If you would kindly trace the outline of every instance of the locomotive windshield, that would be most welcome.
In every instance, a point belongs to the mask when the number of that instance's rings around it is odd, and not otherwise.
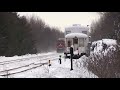
[[[74,39],[73,37],[73,42],[74,44],[78,44],[78,38],[76,36]]]
[[[64,46],[65,44],[64,40],[58,40],[57,43],[58,47],[60,45]]]
[[[65,47],[65,43],[64,39],[59,39],[57,42],[57,47],[56,45],[57,53],[62,52],[64,52]]]

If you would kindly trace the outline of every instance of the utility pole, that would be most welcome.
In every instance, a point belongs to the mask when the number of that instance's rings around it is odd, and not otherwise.
[[[73,59],[72,61],[73,57],[73,47],[70,47],[70,51],[71,57],[70,56],[71,60],[71,69],[69,70],[73,70]]]
[[[73,70],[73,61],[72,63],[73,59],[72,61],[73,55],[71,55],[71,70]]]

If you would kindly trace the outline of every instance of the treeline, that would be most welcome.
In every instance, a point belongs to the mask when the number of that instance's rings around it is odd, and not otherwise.
[[[100,78],[120,78],[120,46],[119,48],[120,42],[120,12],[103,12],[105,13],[100,13],[101,17],[99,20],[99,21],[92,23],[91,32],[92,30],[91,35],[91,40],[94,41],[103,39],[107,38],[109,39],[113,39],[117,40],[118,44],[115,48],[117,49],[115,50],[116,51],[112,50],[111,49],[108,53],[107,52],[105,56],[104,53],[103,55],[104,51],[101,52],[101,55],[94,55],[90,57],[87,63],[88,63],[88,70],[92,71],[95,74]]]
[[[64,37],[64,33],[59,30],[59,29],[55,27],[51,27],[46,24],[45,23],[43,20],[38,18],[38,17],[33,16],[29,18],[29,21],[28,21],[31,27],[32,31],[32,35],[34,39],[36,48],[37,48],[37,52],[45,52],[53,50],[57,49],[56,48],[56,43],[58,38],[63,38]]]
[[[0,12],[0,56],[7,56],[22,55],[29,53],[36,53],[36,49],[34,47],[34,43],[31,37],[30,31],[31,29],[30,30],[30,26],[27,22],[26,18],[22,17],[18,17],[17,13],[13,12]]]
[[[36,19],[32,17],[29,22],[24,16],[20,17],[16,12],[0,12],[0,56],[10,56],[19,55],[32,54],[38,53],[42,51],[47,51],[55,49],[55,42],[59,37],[63,36],[63,33],[58,30],[59,29],[53,28],[48,27],[50,26],[45,25],[45,23],[41,20]]]
[[[104,13],[99,13],[100,15],[100,19],[97,21],[92,23],[91,32],[92,30],[91,34],[92,38],[91,36],[92,41],[100,40],[104,38],[115,39],[119,41],[120,39],[120,29],[119,31],[120,27],[120,12],[102,12]]]

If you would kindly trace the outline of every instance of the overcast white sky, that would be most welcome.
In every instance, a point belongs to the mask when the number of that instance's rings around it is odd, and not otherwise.
[[[66,26],[70,26],[74,24],[80,24],[86,26],[86,25],[90,25],[93,20],[97,20],[99,17],[99,15],[95,12],[19,12],[20,15],[30,16],[31,15],[35,15],[39,17],[44,21],[45,21],[45,23],[52,27],[55,27],[53,26],[60,28],[60,30],[64,31],[64,29]]]

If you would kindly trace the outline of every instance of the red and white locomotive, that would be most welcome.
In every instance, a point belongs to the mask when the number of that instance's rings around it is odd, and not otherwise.
[[[56,49],[57,53],[61,53],[64,52],[65,48],[65,39],[63,38],[59,38],[57,41],[56,47],[57,51]]]

